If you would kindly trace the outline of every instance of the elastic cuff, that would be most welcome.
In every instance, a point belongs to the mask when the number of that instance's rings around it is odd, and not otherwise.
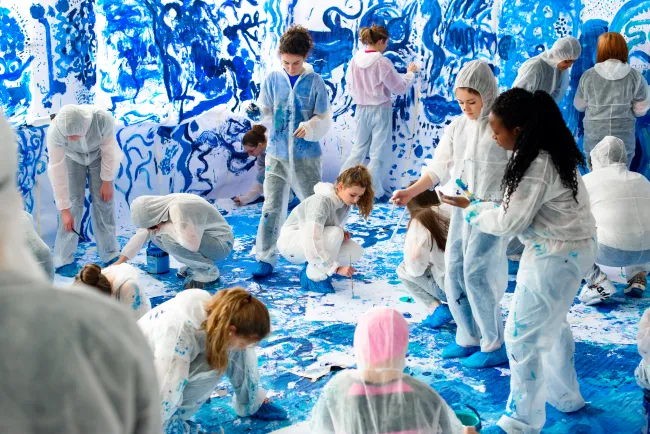
[[[330,276],[331,276],[336,273],[336,271],[340,266],[340,264],[338,262],[334,261],[332,267],[327,271],[327,275]]]

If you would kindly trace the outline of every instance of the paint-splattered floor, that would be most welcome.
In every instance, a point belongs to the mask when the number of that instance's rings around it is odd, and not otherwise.
[[[222,287],[244,286],[265,302],[270,309],[273,321],[273,335],[258,348],[263,385],[275,395],[273,399],[289,411],[291,421],[269,422],[238,418],[229,406],[231,396],[215,397],[203,407],[195,417],[206,432],[243,433],[266,433],[307,419],[319,393],[330,377],[326,377],[314,383],[288,372],[292,368],[309,366],[321,355],[334,351],[351,354],[354,325],[340,322],[307,322],[304,318],[308,299],[319,296],[306,294],[299,289],[297,275],[299,268],[280,259],[276,273],[259,283],[249,278],[254,262],[252,253],[261,205],[256,205],[230,211],[225,216],[234,229],[236,241],[235,250],[229,259],[219,264],[222,274]],[[633,372],[640,359],[635,346],[637,323],[644,309],[650,306],[648,298],[637,300],[624,297],[621,293],[602,306],[589,308],[578,304],[572,308],[570,319],[576,340],[576,366],[583,395],[589,405],[574,414],[563,414],[548,406],[545,433],[632,433],[640,431],[642,424],[641,391],[635,382]],[[493,425],[504,409],[509,390],[509,371],[506,367],[476,371],[462,367],[457,361],[441,360],[441,349],[453,339],[453,327],[433,332],[414,323],[411,328],[411,340],[408,357],[408,370],[415,377],[428,383],[442,395],[453,408],[471,404],[480,412],[486,426]],[[389,205],[379,205],[368,224],[358,219],[347,227],[367,250],[359,266],[356,280],[384,287],[391,284],[397,291],[404,291],[394,271],[402,258],[400,238],[394,243],[388,243],[390,231],[398,219],[398,211],[392,217]],[[174,272],[148,280],[151,285],[145,289],[155,305],[169,299],[182,287]],[[79,263],[96,261],[95,246],[91,244],[82,246]],[[510,289],[503,302],[505,319],[516,272],[516,264],[511,263]],[[143,267],[145,259],[141,254],[135,261]],[[57,276],[57,283],[64,283],[68,280]],[[221,388],[230,389],[226,380]],[[120,237],[122,245],[128,240]]]

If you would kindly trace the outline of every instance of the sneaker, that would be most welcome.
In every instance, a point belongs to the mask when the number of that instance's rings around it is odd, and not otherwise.
[[[189,274],[189,268],[185,266],[184,266],[180,268],[179,269],[176,274],[177,277],[182,279],[186,278]]]
[[[495,366],[503,365],[508,363],[508,359],[506,351],[505,344],[503,344],[500,348],[492,352],[481,352],[483,351],[476,352],[462,361],[462,365],[468,368],[479,369],[487,368]]]
[[[628,281],[628,285],[624,291],[625,294],[635,298],[641,298],[645,290],[647,282],[646,281],[646,272],[639,272]]]
[[[610,298],[616,291],[612,283],[607,279],[602,281],[595,285],[585,285],[578,297],[581,302],[588,306],[596,305]]]
[[[453,317],[447,304],[441,304],[430,314],[423,320],[422,324],[427,327],[435,329],[440,327],[452,321]]]
[[[336,293],[331,282],[332,280],[331,276],[326,279],[322,281],[313,281],[308,277],[306,272],[307,266],[305,266],[299,275],[301,287],[305,290],[323,294]]]
[[[445,347],[442,353],[442,358],[446,359],[453,358],[462,358],[470,356],[476,352],[480,351],[480,346],[463,347],[459,345],[455,342],[454,342]]]
[[[269,275],[273,272],[273,266],[270,264],[265,262],[259,261],[261,262],[257,262],[256,266],[253,271],[252,273],[253,277],[257,278],[261,278],[265,277]]]

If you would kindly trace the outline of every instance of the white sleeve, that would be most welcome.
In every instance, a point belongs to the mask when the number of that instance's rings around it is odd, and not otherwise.
[[[244,205],[248,204],[258,199],[263,193],[263,185],[256,181],[249,191],[244,195],[240,197],[240,204]]]
[[[137,230],[133,237],[129,241],[122,250],[121,255],[126,257],[129,259],[133,259],[140,251],[149,237],[149,230],[142,228]]]
[[[412,86],[415,79],[415,75],[412,71],[405,74],[399,74],[390,60],[385,58],[379,60],[382,61],[382,66],[385,66],[386,70],[386,74],[383,79],[383,84],[394,94],[401,95],[407,92],[408,89]]]
[[[69,195],[69,180],[64,147],[56,146],[60,138],[56,137],[57,133],[54,129],[55,125],[51,125],[48,130],[47,135],[47,148],[49,157],[48,168],[48,177],[51,183],[56,206],[59,211],[71,208],[72,204]]]
[[[581,112],[584,112],[588,106],[588,103],[585,98],[584,90],[585,86],[585,74],[581,78],[575,95],[573,104],[576,109]]]
[[[483,232],[497,236],[514,235],[522,234],[531,224],[542,204],[548,185],[544,178],[524,175],[516,189],[511,196],[507,213],[502,206],[493,202],[474,202],[464,210],[463,214],[466,221]],[[504,197],[509,195],[508,191]]]
[[[424,274],[429,265],[430,252],[432,247],[430,234],[426,228],[417,220],[413,219],[406,234],[404,248],[404,261],[406,270],[409,275],[413,277],[418,277]]]
[[[324,224],[330,211],[329,208],[325,202],[315,204],[313,210],[309,210],[305,226],[302,230],[303,243],[306,258],[309,263],[323,272],[331,276],[339,268],[340,264],[334,260],[326,248],[324,236]]]
[[[633,112],[637,118],[643,116],[647,113],[650,106],[650,93],[648,88],[648,84],[645,78],[641,75],[639,84],[637,87],[632,105]]]
[[[544,67],[541,62],[545,62],[540,59],[535,59],[532,61],[527,61],[522,64],[519,70],[516,78],[511,88],[522,88],[532,92],[534,92],[541,89],[544,75]]]
[[[557,104],[560,104],[564,97],[569,85],[570,77],[568,70],[560,71],[560,82],[558,88],[552,91],[551,95]]]
[[[111,131],[100,147],[101,151],[101,169],[100,176],[103,181],[113,181],[119,172],[120,165],[124,155],[116,139],[115,132]]]
[[[192,252],[198,252],[203,234],[203,230],[202,230],[193,224],[185,221],[179,207],[176,205],[172,205],[169,210],[169,217],[174,229],[174,237],[179,244],[184,248]]]
[[[154,363],[159,384],[162,407],[162,416],[163,424],[172,417],[182,403],[184,389],[189,379],[189,375],[192,352],[190,346],[194,344],[191,335],[182,324],[180,327],[168,327],[164,333],[157,333],[161,338],[162,342],[156,342],[154,353]]]
[[[139,286],[136,280],[130,279],[123,283],[120,289],[120,303],[132,311],[132,315],[136,321],[139,319],[151,310],[151,304],[149,299]]]
[[[305,122],[301,122],[300,125],[306,130],[305,140],[315,142],[320,141],[327,133],[332,125],[333,113],[330,111],[320,115],[315,115],[309,120]]]
[[[451,169],[454,163],[453,146],[453,136],[457,123],[454,121],[448,126],[434,151],[433,158],[425,160],[425,165],[422,169],[422,175],[430,177],[434,186],[439,184],[444,185],[449,181]]]

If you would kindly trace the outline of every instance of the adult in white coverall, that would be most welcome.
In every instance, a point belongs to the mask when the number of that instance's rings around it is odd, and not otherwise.
[[[550,96],[544,92],[531,93],[525,90],[514,88],[502,94],[495,102],[490,120],[500,147],[515,152],[504,176],[506,190],[502,205],[492,202],[470,202],[465,199],[441,197],[447,203],[465,201],[463,217],[477,230],[503,237],[518,236],[525,246],[517,276],[517,283],[506,326],[505,337],[511,372],[510,393],[505,413],[497,424],[509,434],[538,434],[545,424],[545,406],[547,402],[562,412],[573,412],[584,406],[573,361],[575,347],[567,316],[585,272],[592,264],[595,257],[595,221],[591,213],[588,194],[578,170],[578,164],[584,164],[584,159],[564,121],[561,112]]]
[[[641,297],[646,287],[646,272],[650,266],[650,182],[642,175],[628,170],[626,148],[622,140],[615,137],[605,137],[591,152],[593,171],[583,177],[589,195],[592,212],[596,221],[598,248],[595,263],[584,277],[587,283],[580,294],[580,300],[588,305],[599,304],[617,291],[597,264],[616,267],[624,267],[628,282],[625,293],[634,297]]]
[[[508,267],[506,255],[507,239],[480,231],[466,223],[460,210],[456,208],[452,212],[445,253],[445,291],[451,312],[457,325],[456,340],[443,351],[444,358],[466,357],[462,362],[466,367],[481,368],[506,363],[507,359],[503,345],[503,323],[501,317],[500,301],[507,287]],[[412,197],[437,184],[445,185],[450,180],[461,179],[476,197],[483,200],[499,202],[503,195],[500,187],[508,157],[506,151],[496,146],[488,120],[490,109],[498,93],[496,78],[487,64],[481,61],[471,61],[459,72],[455,85],[455,94],[465,113],[449,125],[436,149],[432,160],[426,160],[421,179],[407,189],[393,193],[393,201],[399,205],[408,202]],[[478,92],[480,97],[466,90],[468,88]]]
[[[551,95],[557,104],[561,102],[565,94],[568,87],[570,78],[568,70],[572,65],[581,55],[581,46],[579,40],[571,36],[557,39],[551,49],[545,51],[539,55],[525,61],[519,69],[518,74],[512,86],[525,89],[532,92],[539,90],[543,91]]]
[[[72,263],[79,239],[75,232],[80,233],[84,208],[86,180],[88,180],[92,203],[91,210],[91,220],[100,259],[106,264],[119,256],[119,246],[116,236],[115,214],[113,197],[114,191],[113,182],[120,168],[120,163],[124,156],[116,140],[114,118],[106,111],[92,106],[78,105],[65,105],[57,114],[48,129],[47,136],[47,147],[49,156],[48,175],[52,185],[56,207],[61,213],[54,249],[54,266],[58,268]]]
[[[22,221],[18,218],[23,206],[15,181],[17,166],[17,142],[8,121],[0,115],[0,204],[0,341],[0,389],[3,395],[0,407],[0,433],[106,433],[160,434],[161,428],[158,394],[152,355],[143,336],[125,311],[103,296],[90,290],[82,294],[60,291],[52,286],[31,254],[23,236]]]
[[[641,73],[631,67],[628,62],[628,50],[626,40],[618,33],[604,33],[599,39],[597,55],[598,64],[583,73],[574,100],[574,105],[577,110],[586,112],[583,122],[584,130],[583,149],[588,158],[590,153],[599,142],[607,136],[615,136],[624,142],[627,155],[627,165],[629,169],[635,154],[635,130],[636,118],[646,115],[650,105],[650,96],[647,82]],[[608,49],[610,39],[619,40],[620,53],[616,53]],[[610,57],[614,54],[621,58]]]
[[[265,198],[258,230],[255,249],[256,253],[257,266],[253,273],[254,277],[264,277],[271,273],[277,262],[276,243],[287,213],[290,188],[294,191],[301,201],[312,195],[314,186],[321,181],[321,163],[322,153],[319,141],[325,136],[332,122],[332,114],[328,95],[324,80],[314,71],[311,65],[302,62],[299,69],[291,74],[299,74],[297,79],[284,69],[271,72],[264,81],[257,104],[262,112],[262,122],[268,124],[270,128],[266,159],[266,169],[263,189]]]
[[[178,276],[185,278],[185,288],[201,288],[216,282],[219,278],[220,274],[215,262],[226,258],[233,249],[234,241],[232,229],[216,207],[197,195],[185,193],[175,193],[164,196],[141,196],[134,200],[131,206],[131,216],[134,224],[140,228],[123,249],[117,265],[134,258],[142,248],[148,239],[156,246],[173,256],[185,266],[178,271]]]

